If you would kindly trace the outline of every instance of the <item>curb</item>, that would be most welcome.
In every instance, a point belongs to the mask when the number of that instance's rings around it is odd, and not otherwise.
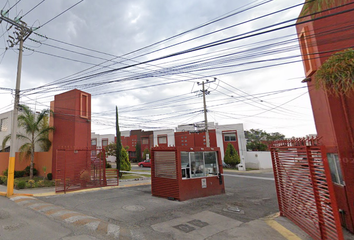
[[[289,240],[302,240],[302,239],[292,232],[276,221],[274,219],[280,216],[279,211],[278,213],[267,216],[264,220],[269,226],[275,230],[285,238]]]
[[[147,185],[151,185],[151,181],[150,183],[137,183],[129,184],[121,186],[120,185],[116,186],[111,186],[94,188],[82,189],[74,191],[70,191],[65,193],[63,192],[57,193],[54,191],[55,192],[36,193],[32,194],[26,193],[15,193],[11,196],[10,197],[22,196],[26,196],[41,197],[58,195],[65,194],[72,194],[77,193],[94,191],[111,189],[120,188],[130,187]],[[138,178],[134,179],[129,179],[121,181],[119,182],[128,182],[141,181],[151,179],[149,178]],[[4,196],[7,197],[7,192],[0,192],[0,196]]]

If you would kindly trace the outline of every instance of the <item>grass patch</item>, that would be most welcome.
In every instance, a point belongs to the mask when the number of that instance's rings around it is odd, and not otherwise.
[[[151,175],[149,174],[140,174],[128,173],[124,173],[122,177],[120,178],[121,180],[130,179],[134,179],[144,177],[151,177]]]

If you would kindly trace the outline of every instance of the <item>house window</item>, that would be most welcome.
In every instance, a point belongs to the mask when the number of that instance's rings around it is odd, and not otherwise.
[[[91,142],[91,146],[96,146],[97,144],[97,139],[92,139]]]
[[[95,156],[95,158],[97,154],[96,150],[91,150],[91,156]]]
[[[108,144],[108,139],[102,139],[102,147],[106,147]]]
[[[342,172],[338,156],[338,154],[332,153],[327,153],[327,157],[330,169],[332,181],[337,184],[344,185],[343,177],[342,176]]]
[[[158,144],[167,144],[167,136],[158,136]]]
[[[8,129],[8,118],[4,118],[0,120],[0,131],[3,132],[7,131]]]
[[[226,133],[228,134],[224,134],[224,140],[225,142],[236,141],[236,134],[234,133]]]
[[[135,158],[136,156],[136,152],[134,151],[130,151],[129,153],[130,157]]]
[[[149,138],[145,137],[143,137],[142,140],[142,144],[149,144]]]
[[[181,162],[182,174],[182,178],[191,178],[204,177],[212,175],[217,175],[218,173],[218,167],[217,152],[213,151],[214,152],[181,152]]]

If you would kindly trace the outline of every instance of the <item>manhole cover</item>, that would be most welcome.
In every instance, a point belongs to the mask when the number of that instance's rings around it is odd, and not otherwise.
[[[124,210],[131,211],[144,211],[145,209],[145,207],[138,205],[126,205],[122,207]]]
[[[204,222],[200,220],[194,219],[196,220],[192,220],[188,222],[186,222],[190,224],[201,228],[210,225],[206,222]]]
[[[190,226],[187,224],[178,224],[180,225],[172,226],[175,228],[185,233],[188,233],[195,230],[195,228],[191,226]]]

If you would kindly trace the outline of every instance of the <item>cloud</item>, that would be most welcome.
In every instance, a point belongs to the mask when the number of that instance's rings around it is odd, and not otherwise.
[[[114,117],[116,104],[122,112],[122,124],[126,129],[143,127],[150,128],[161,127],[172,128],[181,123],[191,123],[203,120],[202,100],[190,92],[197,82],[216,77],[222,80],[210,86],[211,94],[207,96],[210,119],[221,124],[244,123],[246,128],[258,128],[270,131],[278,131],[287,135],[303,136],[315,132],[311,111],[307,109],[300,109],[295,106],[310,106],[308,97],[304,96],[283,106],[283,113],[276,108],[271,110],[274,106],[280,105],[305,92],[306,90],[276,95],[262,96],[263,103],[258,99],[249,97],[266,92],[301,87],[300,79],[290,81],[286,79],[303,76],[302,62],[243,72],[238,70],[264,66],[264,63],[244,65],[247,62],[285,56],[299,53],[296,41],[292,43],[294,47],[277,55],[262,53],[272,48],[259,49],[255,48],[266,45],[265,40],[272,44],[288,34],[296,37],[295,28],[289,28],[279,31],[229,43],[145,64],[96,75],[92,78],[84,78],[89,75],[120,68],[165,56],[237,35],[289,19],[296,18],[301,8],[299,8],[228,29],[214,34],[206,35],[212,32],[298,3],[298,1],[274,1],[205,26],[159,44],[154,44],[213,20],[218,17],[250,7],[255,1],[211,0],[207,1],[197,0],[184,1],[174,0],[167,1],[163,0],[132,0],[128,1],[84,1],[35,32],[47,37],[42,37],[33,33],[24,44],[28,48],[24,51],[21,87],[23,94],[21,101],[31,106],[35,104],[35,98],[43,107],[48,106],[54,95],[75,87],[92,94],[92,109],[95,114],[92,128],[94,132],[114,133]],[[75,2],[60,0],[52,0],[43,3],[23,18],[30,26],[39,26],[72,6]],[[6,54],[0,65],[1,83],[3,87],[14,88],[16,76],[18,51],[10,49]],[[10,11],[10,18],[28,11],[33,7],[34,3],[22,0],[15,9]],[[12,100],[11,93],[0,94],[1,101],[0,107],[9,105]],[[220,62],[221,55],[232,54],[224,62]],[[5,47],[6,33],[0,43],[0,49]],[[49,86],[33,91],[26,91],[43,85]],[[288,112],[293,110],[298,112],[298,117]],[[13,5],[17,1],[9,0],[9,6]],[[263,114],[254,115],[266,110],[270,111]],[[295,129],[291,126],[302,126]],[[2,23],[3,30],[7,27]]]

